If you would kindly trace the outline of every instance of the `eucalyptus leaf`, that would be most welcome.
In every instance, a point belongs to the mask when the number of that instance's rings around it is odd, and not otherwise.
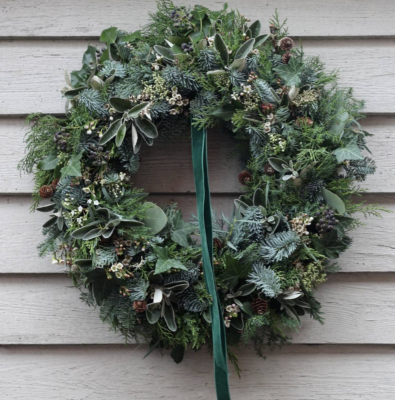
[[[83,238],[88,232],[92,230],[95,225],[98,226],[100,223],[100,221],[94,221],[93,222],[72,232],[71,235],[72,238],[77,239],[83,239]],[[94,224],[92,223],[94,222]]]
[[[145,203],[151,206],[147,209],[143,221],[145,226],[151,229],[150,234],[155,235],[161,231],[165,227],[167,223],[167,216],[161,208],[155,204],[151,202]]]
[[[158,132],[156,126],[149,120],[141,117],[137,117],[135,120],[136,125],[143,135],[149,138],[154,139],[158,137]]]
[[[343,200],[338,196],[325,188],[322,188],[321,192],[322,196],[325,200],[328,205],[336,210],[340,214],[344,214],[346,210]]]
[[[120,147],[122,144],[125,137],[126,131],[126,126],[124,122],[119,129],[116,134],[115,143],[117,147]]]
[[[99,144],[102,145],[106,143],[116,136],[119,130],[123,124],[121,119],[120,119],[113,122],[108,129],[99,140]]]
[[[52,226],[56,224],[57,220],[58,217],[56,216],[52,216],[50,219],[43,224],[43,228],[47,228]]]
[[[255,38],[259,35],[261,28],[261,24],[259,20],[257,20],[251,24],[249,28],[249,29],[251,32],[251,37]]]
[[[223,70],[211,70],[213,71],[209,71],[208,70],[207,75],[220,75],[227,74],[227,71]]]
[[[164,302],[162,304],[162,313],[166,323],[170,331],[175,332],[177,329],[177,327],[175,319],[175,315],[174,310],[171,304],[166,304],[168,303]]]
[[[261,35],[256,37],[255,40],[255,47],[257,47],[261,45],[266,42],[266,41],[269,37],[270,35],[268,34],[266,35]]]
[[[283,164],[286,162],[278,158],[274,157],[270,157],[268,160],[270,164],[276,171],[281,172],[284,170]]]
[[[248,55],[252,50],[254,46],[255,40],[254,38],[251,38],[241,45],[237,51],[236,52],[234,58],[235,60],[242,59],[246,58]]]
[[[154,50],[160,55],[166,59],[172,61],[174,60],[174,54],[170,48],[168,48],[158,45],[154,45]]]
[[[121,219],[119,225],[120,227],[125,228],[130,228],[134,227],[143,226],[144,224],[143,222],[133,219]]]
[[[219,52],[221,60],[222,60],[225,66],[228,66],[229,62],[229,54],[228,49],[221,35],[217,33],[216,33],[214,37],[214,45],[217,51]]]
[[[77,96],[84,90],[86,89],[86,86],[83,86],[75,89],[71,89],[65,92],[64,93],[65,98],[69,99],[73,99]]]
[[[237,69],[241,71],[243,70],[246,64],[246,59],[244,58],[240,58],[242,59],[236,59],[231,63],[230,67],[234,69]]]
[[[36,211],[43,212],[48,212],[54,210],[54,209],[56,205],[53,203],[49,203],[51,204],[43,205],[41,206],[36,208]]]
[[[127,116],[130,118],[137,118],[141,112],[149,106],[149,103],[145,102],[137,105],[132,108],[127,112]]]
[[[105,230],[101,232],[101,236],[103,236],[103,238],[108,239],[113,233],[115,229],[115,225],[114,227],[110,227]]]
[[[156,324],[159,319],[161,315],[161,311],[157,304],[155,303],[150,303],[152,304],[148,304],[146,312],[147,319],[150,324]]]
[[[172,43],[174,44],[181,45],[181,44],[189,42],[188,38],[187,37],[173,36],[169,36],[171,37],[167,37],[167,40]]]
[[[135,153],[137,153],[137,151],[135,151],[137,145],[138,139],[138,134],[136,128],[134,124],[132,124],[131,134],[132,136],[132,144],[134,152]]]
[[[87,232],[82,238],[84,240],[91,240],[100,236],[101,236],[102,232],[102,229],[98,228],[94,228]]]
[[[129,110],[133,107],[133,103],[130,100],[126,99],[119,98],[113,97],[114,98],[110,98],[109,101],[110,105],[117,111],[120,112],[124,112]]]
[[[99,90],[103,89],[104,85],[104,81],[97,76],[93,76],[90,82],[91,87],[95,90],[99,91]]]

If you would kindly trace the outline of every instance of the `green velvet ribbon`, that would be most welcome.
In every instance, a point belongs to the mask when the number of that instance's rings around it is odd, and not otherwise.
[[[223,319],[223,314],[216,287],[214,275],[213,258],[213,235],[211,214],[210,193],[208,176],[207,153],[207,133],[205,129],[198,129],[192,126],[191,128],[192,144],[192,156],[197,202],[197,210],[201,239],[204,278],[207,289],[212,298],[212,303],[210,307],[212,323],[213,353],[216,390],[218,400],[230,400],[228,375],[226,335],[226,330]]]

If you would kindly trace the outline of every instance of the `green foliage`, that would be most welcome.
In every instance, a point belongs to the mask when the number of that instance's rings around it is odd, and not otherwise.
[[[292,231],[286,232],[279,232],[274,234],[266,239],[260,250],[261,255],[265,260],[269,261],[281,261],[286,258],[290,257],[300,244],[300,237],[296,233]]]
[[[182,135],[189,135],[191,125],[201,129],[224,127],[229,133],[229,140],[237,142],[241,173],[238,179],[243,188],[231,216],[213,217],[213,263],[219,303],[226,328],[229,357],[239,372],[237,358],[231,348],[242,342],[251,343],[260,356],[266,347],[287,343],[287,330],[299,326],[300,315],[307,314],[322,322],[320,306],[312,290],[338,268],[329,261],[336,258],[351,245],[349,232],[362,223],[352,215],[357,211],[376,216],[384,210],[379,206],[352,203],[352,197],[362,192],[354,181],[362,181],[376,170],[374,161],[365,155],[369,135],[360,125],[362,102],[354,99],[351,90],[338,88],[336,72],[327,72],[318,57],[308,57],[287,38],[291,58],[278,42],[288,34],[277,13],[271,18],[270,36],[259,21],[251,22],[225,4],[221,10],[213,11],[201,6],[176,6],[169,0],[158,1],[158,11],[151,14],[149,24],[140,31],[129,33],[110,27],[102,32],[103,50],[90,45],[83,56],[82,68],[66,76],[66,86],[62,91],[67,100],[67,115],[63,118],[34,114],[29,117],[30,129],[26,137],[26,155],[18,166],[22,171],[35,174],[33,210],[44,197],[46,205],[38,210],[49,213],[43,231],[45,239],[39,246],[40,255],[52,253],[55,261],[66,265],[83,302],[100,307],[100,317],[127,338],[150,337],[151,349],[172,347],[171,356],[178,364],[189,346],[196,349],[211,341],[211,319],[209,307],[213,300],[205,285],[205,273],[208,266],[203,264],[197,224],[184,221],[175,203],[163,209],[146,199],[147,194],[133,185],[133,175],[146,165],[145,155],[140,164],[140,149],[160,141],[173,142]],[[324,214],[329,206],[335,213]]]
[[[257,263],[253,265],[252,271],[248,274],[248,282],[255,284],[259,291],[264,293],[267,297],[272,298],[276,296],[281,293],[281,286],[279,278],[275,272],[262,263]]]

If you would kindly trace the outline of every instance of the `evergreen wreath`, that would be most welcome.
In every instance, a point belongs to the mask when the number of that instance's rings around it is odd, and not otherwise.
[[[322,323],[320,304],[314,297],[314,289],[339,268],[333,261],[351,245],[350,231],[360,224],[353,213],[378,214],[378,207],[352,203],[351,197],[361,192],[357,184],[375,171],[374,160],[363,155],[369,134],[360,125],[362,102],[353,98],[351,90],[337,87],[337,73],[326,73],[320,58],[304,56],[303,48],[296,48],[276,13],[270,21],[269,34],[262,34],[259,20],[252,23],[237,11],[228,11],[226,3],[222,11],[211,11],[203,6],[178,7],[168,0],[163,0],[143,30],[130,33],[112,27],[103,31],[100,38],[103,48],[89,46],[83,56],[82,69],[66,74],[67,85],[62,91],[66,100],[66,118],[37,114],[29,116],[30,130],[26,137],[27,153],[19,165],[20,169],[35,176],[33,210],[49,212],[50,216],[43,228],[45,239],[38,247],[41,257],[52,252],[54,263],[65,264],[83,302],[100,307],[100,317],[128,340],[149,340],[151,349],[171,347],[173,360],[180,363],[187,348],[198,349],[211,342],[211,318],[209,307],[213,300],[204,283],[197,221],[184,222],[180,210],[173,204],[164,209],[147,200],[147,194],[131,184],[140,164],[139,153],[142,146],[152,146],[156,139],[174,140],[188,133],[190,123],[197,129],[208,129],[221,124],[239,142],[241,196],[235,200],[233,216],[212,216],[214,229],[214,272],[227,335],[228,355],[239,373],[237,358],[231,349],[241,343],[252,344],[260,356],[266,347],[288,342],[288,331],[299,327],[301,315],[307,314]]]

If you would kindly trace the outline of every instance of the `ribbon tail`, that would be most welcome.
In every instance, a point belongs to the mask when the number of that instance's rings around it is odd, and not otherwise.
[[[217,398],[219,400],[230,400],[230,396],[228,376],[227,351],[226,338],[226,329],[223,320],[223,315],[215,283],[213,260],[213,237],[210,196],[210,192],[208,176],[207,153],[207,133],[205,129],[197,129],[192,126],[191,130],[192,142],[192,156],[197,202],[197,211],[202,244],[203,269],[206,286],[208,291],[212,298],[212,303],[210,307],[212,322],[214,369]]]

